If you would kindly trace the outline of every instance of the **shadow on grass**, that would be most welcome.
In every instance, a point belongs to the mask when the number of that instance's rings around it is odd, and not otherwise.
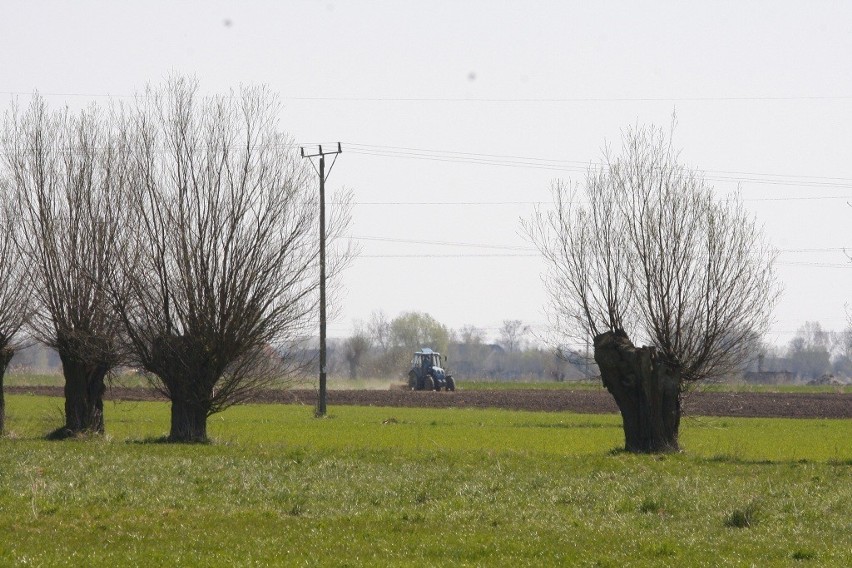
[[[705,463],[722,463],[738,465],[758,466],[779,465],[803,465],[819,463],[819,461],[807,459],[771,460],[773,459],[747,459],[737,455],[724,453],[715,455],[708,457],[698,457],[697,459]],[[837,463],[836,460],[829,460],[825,463]],[[852,463],[851,459],[848,463]]]
[[[832,458],[824,461],[809,459],[791,459],[787,460],[781,459],[777,460],[765,459],[747,459],[736,455],[728,454],[717,454],[709,457],[697,457],[698,460],[707,463],[722,463],[751,466],[784,465],[793,466],[819,464],[822,463],[833,466],[852,466],[852,459],[840,459]]]
[[[513,425],[516,427],[523,428],[563,429],[571,430],[578,429],[616,429],[621,430],[622,426],[618,424],[596,423],[589,422],[577,423],[539,423],[525,422]]]
[[[723,523],[725,527],[732,528],[749,528],[755,526],[758,522],[760,515],[760,505],[757,501],[753,500],[743,507],[734,510],[726,516]]]
[[[653,452],[638,452],[628,450],[622,446],[618,447],[615,447],[607,451],[605,455],[612,456],[627,456],[646,457],[656,461],[662,461],[672,456],[683,455],[686,453],[681,449],[675,450],[668,450]]]
[[[140,439],[134,439],[126,440],[125,443],[133,445],[191,445],[212,445],[213,443],[212,439],[199,440],[183,441],[171,439],[169,436],[160,436],[158,437],[148,437]]]
[[[51,441],[76,440],[101,440],[105,439],[105,433],[100,431],[92,430],[74,431],[64,426],[62,426],[50,432],[44,436],[44,440]]]

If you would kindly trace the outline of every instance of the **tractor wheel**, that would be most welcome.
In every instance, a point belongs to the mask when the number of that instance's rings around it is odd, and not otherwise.
[[[430,376],[426,376],[423,380],[423,390],[429,391],[434,390],[435,386],[434,379]]]
[[[453,377],[447,377],[446,382],[446,390],[449,391],[454,391],[455,389],[455,383]]]

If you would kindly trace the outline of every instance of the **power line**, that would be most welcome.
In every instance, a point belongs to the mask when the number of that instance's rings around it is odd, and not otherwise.
[[[841,252],[846,253],[847,251],[852,250],[852,247],[828,247],[824,248],[812,248],[790,249],[778,249],[779,252],[798,253],[828,252]]]
[[[561,165],[571,165],[575,167],[586,168],[590,167],[601,168],[603,164],[587,161],[557,159],[530,157],[502,154],[490,154],[445,150],[438,150],[401,146],[390,146],[347,142],[347,144],[355,147],[378,152],[386,150],[393,151],[420,153],[451,157],[455,156],[487,159],[510,160],[517,160],[528,162]],[[852,182],[852,178],[805,175],[789,175],[754,172],[719,170],[701,170],[706,173],[742,176],[764,176],[791,179],[790,178]]]
[[[353,149],[350,153],[368,156],[398,158],[440,162],[472,164],[490,166],[531,169],[538,169],[556,171],[570,171],[583,172],[586,170],[578,167],[574,168],[534,163],[528,163],[516,161],[504,161],[480,159],[446,156],[399,152],[384,152]]]
[[[347,142],[353,149],[348,151],[354,154],[378,157],[410,159],[504,167],[585,173],[585,171],[606,168],[603,164],[573,160],[531,157],[502,154],[490,154],[429,149],[401,146],[390,146]],[[702,170],[708,181],[747,183],[754,183],[766,185],[802,186],[848,189],[852,189],[852,178],[808,175],[788,175],[765,173],[716,170]],[[837,200],[852,200],[852,196],[801,196],[797,197],[747,198],[742,201]],[[300,146],[317,145],[316,143],[274,143],[253,145],[250,149],[275,148],[295,148]],[[62,149],[57,151],[59,155],[82,152],[101,151],[104,147],[93,147],[82,150]],[[506,204],[524,204],[536,202],[502,202]],[[2,155],[9,153],[1,150]],[[414,203],[417,205],[430,203]]]
[[[784,197],[762,198],[757,198],[741,199],[745,202],[761,202],[784,201],[807,201],[830,200],[842,200],[847,201],[852,199],[852,196],[848,195],[841,196],[792,196]]]
[[[463,247],[518,251],[531,252],[537,250],[530,247],[524,247],[505,245],[498,245],[479,243],[471,243],[440,241],[434,241],[407,239],[402,239],[386,237],[354,236],[351,239],[365,241],[371,241],[426,245],[445,246]]]
[[[541,206],[552,205],[551,201],[362,201],[350,203],[354,206],[468,206],[480,207],[501,206]],[[798,201],[816,201],[837,200],[848,201],[852,200],[852,194],[842,196],[813,196],[766,198],[743,199],[744,202],[775,202]],[[340,204],[334,201],[333,204]]]
[[[530,205],[544,205],[550,203],[543,201],[428,201],[409,202],[395,201],[387,201],[365,202],[353,202],[352,205],[359,206],[507,206]]]
[[[398,259],[411,258],[492,258],[534,258],[541,256],[537,254],[498,254],[500,253],[488,254],[472,253],[446,254],[426,253],[428,254],[407,253],[405,254],[386,254],[358,255],[358,258],[394,258]]]
[[[389,237],[371,236],[350,236],[352,240],[424,245],[435,246],[443,246],[490,249],[501,250],[525,252],[538,252],[534,247],[523,247],[515,245],[499,245],[484,243],[477,243],[450,241],[420,240],[416,239],[405,239]],[[784,249],[775,249],[780,253],[803,253],[807,254],[829,252],[840,252],[844,253],[852,248],[852,247],[825,247],[821,248],[806,248]]]
[[[518,157],[503,159],[436,153],[405,151],[386,151],[354,148],[351,153],[368,156],[401,159],[410,159],[441,162],[503,167],[584,173],[590,169],[599,169],[605,166],[598,164],[589,164],[585,167],[568,165],[571,161],[548,160]],[[767,185],[820,187],[828,188],[852,189],[852,178],[847,178],[820,176],[791,176],[785,177],[778,174],[747,174],[751,177],[738,177],[732,171],[731,175],[705,175],[704,180],[727,183],[731,182]],[[758,201],[782,200],[786,198],[753,198],[742,201]],[[849,196],[821,196],[820,199],[849,199]]]
[[[792,266],[805,266],[823,268],[843,268],[848,269],[852,268],[852,263],[823,263],[817,262],[795,261],[788,262],[775,262],[779,265]]]
[[[492,154],[445,150],[436,150],[402,146],[394,146],[378,145],[355,143],[348,143],[346,144],[365,149],[388,150],[406,152],[432,153],[441,155],[456,156],[464,156],[480,158],[487,158],[521,160],[535,162],[569,164],[575,164],[582,167],[588,166],[590,162],[570,160],[541,158],[501,154]]]
[[[539,254],[483,253],[410,253],[394,254],[376,254],[358,255],[357,258],[374,259],[449,259],[457,258],[459,259],[482,258],[544,258]],[[779,266],[805,266],[813,268],[833,268],[852,269],[852,263],[827,263],[799,261],[778,261],[774,263]]]

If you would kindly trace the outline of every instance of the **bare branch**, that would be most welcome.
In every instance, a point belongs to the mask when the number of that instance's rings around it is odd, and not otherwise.
[[[288,348],[312,332],[318,299],[318,202],[307,165],[295,153],[291,141],[277,131],[278,103],[264,88],[244,88],[233,95],[200,99],[195,82],[177,77],[160,90],[150,89],[127,121],[132,147],[132,180],[127,205],[132,214],[121,248],[126,251],[113,296],[140,365],[155,376],[156,384],[173,402],[172,436],[176,439],[204,438],[203,421],[210,414],[247,399],[255,390],[286,373]],[[328,223],[332,243],[348,228],[348,197],[342,196]],[[333,280],[352,255],[347,248],[331,248],[328,273]],[[175,425],[176,407],[183,407],[185,423]]]
[[[28,268],[32,289],[33,309],[28,328],[34,337],[56,349],[62,361],[66,382],[66,428],[61,431],[103,430],[102,399],[105,377],[120,361],[119,322],[104,291],[119,227],[115,222],[116,213],[122,208],[122,186],[126,183],[124,147],[113,143],[110,121],[95,105],[76,114],[67,109],[51,112],[37,94],[26,111],[21,112],[15,105],[7,115],[3,135],[4,165],[12,197],[7,217],[16,221],[14,241]]]

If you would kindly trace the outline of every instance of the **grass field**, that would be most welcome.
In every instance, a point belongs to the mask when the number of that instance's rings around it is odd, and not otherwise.
[[[496,566],[576,565],[581,566],[852,566],[852,426],[849,421],[691,418],[683,424],[684,454],[654,457],[628,455],[612,450],[623,442],[617,416],[502,411],[332,407],[328,419],[312,418],[312,407],[257,405],[234,408],[209,420],[213,445],[167,445],[156,442],[168,429],[168,405],[161,403],[107,403],[107,438],[48,443],[40,438],[59,423],[62,399],[11,395],[7,404],[9,435],[0,442],[0,566],[270,566]]]
[[[526,389],[549,390],[604,390],[602,383],[598,379],[560,382],[548,381],[491,381],[465,377],[457,382],[459,390],[507,390]],[[794,392],[817,393],[852,393],[852,385],[837,386],[785,385],[758,385],[735,383],[701,383],[699,390],[722,392],[756,392],[777,393]],[[405,381],[401,378],[394,380],[383,378],[361,378],[354,380],[338,377],[329,377],[327,385],[329,389],[376,389],[385,390],[394,385],[403,385]],[[5,384],[9,386],[64,386],[64,377],[58,373],[49,374],[44,373],[12,372],[5,377]],[[125,387],[149,387],[149,383],[143,375],[132,373],[124,373],[114,379],[114,384]],[[318,388],[316,377],[306,377],[296,381],[283,381],[279,384],[273,384],[270,388]]]

